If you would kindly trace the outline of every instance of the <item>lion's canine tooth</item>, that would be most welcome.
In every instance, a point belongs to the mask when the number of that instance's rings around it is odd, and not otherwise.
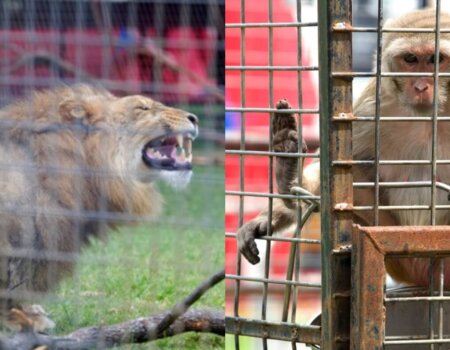
[[[183,135],[181,134],[177,134],[176,136],[176,140],[178,145],[181,146],[183,145]]]
[[[192,148],[192,142],[190,138],[184,138],[183,143],[183,147],[185,151],[187,157],[188,156],[191,154]]]
[[[177,145],[176,150],[176,156],[179,157],[183,154],[184,154],[184,150],[183,147],[182,147],[179,145]]]

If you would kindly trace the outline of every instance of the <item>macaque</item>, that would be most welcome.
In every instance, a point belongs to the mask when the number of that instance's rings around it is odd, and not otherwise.
[[[440,33],[439,55],[435,56],[435,33],[392,33],[383,33],[381,72],[434,73],[435,63],[439,63],[439,72],[450,72],[450,33]],[[433,116],[434,76],[423,77],[381,77],[380,113],[381,117],[429,117]],[[432,121],[380,121],[380,160],[432,160]],[[386,261],[387,272],[397,281],[422,286],[429,286],[430,268],[429,259],[423,258],[392,259]],[[431,205],[431,187],[395,188],[380,187],[379,198],[380,205]],[[379,182],[432,181],[431,164],[409,165],[379,165]],[[267,214],[263,211],[253,220],[241,227],[238,233],[238,243],[240,251],[252,264],[259,263],[258,251],[253,240],[267,233]],[[357,121],[353,123],[353,160],[375,160],[375,122]],[[379,226],[415,225],[431,225],[431,210],[379,210]],[[412,12],[386,23],[385,28],[435,28],[436,9],[425,9]],[[373,77],[353,107],[353,115],[358,116],[375,116],[376,97],[376,81]],[[277,232],[293,223],[295,219],[295,212],[281,201],[275,201],[273,210],[272,232]],[[437,160],[450,160],[450,121],[439,121],[437,129]],[[449,86],[450,80],[446,77],[439,77],[436,94],[438,116],[450,116]],[[319,195],[319,168],[317,162],[305,168],[302,186]],[[374,205],[374,188],[354,188],[354,206]],[[375,178],[375,170],[373,165],[353,166],[354,182],[373,182]],[[354,222],[366,226],[374,226],[374,212],[354,211]],[[450,164],[437,164],[437,181],[450,184]],[[446,210],[436,210],[435,225],[450,225],[450,212]],[[448,193],[438,188],[435,199],[437,205],[449,204]],[[446,259],[444,284],[446,289],[450,289],[450,259]],[[450,14],[440,13],[440,28],[450,28]],[[294,117],[284,114],[275,114],[274,124],[280,123],[278,119]],[[433,267],[436,278],[438,271],[438,263]],[[290,140],[296,139],[295,133],[289,133]],[[283,176],[278,171],[276,176]],[[274,142],[278,140],[275,133]]]

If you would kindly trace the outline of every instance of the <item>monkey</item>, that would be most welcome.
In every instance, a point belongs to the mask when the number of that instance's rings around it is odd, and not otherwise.
[[[450,72],[450,33],[440,33],[439,55],[435,56],[435,33],[410,33],[388,32],[383,35],[382,45],[381,72],[420,73],[434,73],[435,63],[439,64],[439,72]],[[416,76],[412,77],[381,77],[380,117],[431,117],[433,113],[434,85],[434,76]],[[418,120],[413,121],[380,121],[380,160],[432,160],[432,121]],[[386,262],[386,270],[396,282],[428,287],[430,279],[430,269],[429,258],[389,258]],[[238,248],[251,264],[259,263],[258,251],[254,239],[268,233],[267,212],[264,211],[237,231]],[[395,188],[379,187],[379,203],[386,206],[403,205],[431,205],[431,187]],[[431,181],[431,164],[381,164],[378,169],[380,182]],[[375,121],[354,121],[353,126],[352,142],[353,148],[353,160],[375,160]],[[427,225],[431,224],[431,210],[396,210],[379,210],[378,226],[400,226]],[[384,28],[435,28],[436,9],[428,8],[411,12],[396,19],[387,21]],[[353,115],[360,117],[375,117],[377,79],[372,77],[353,107]],[[282,201],[274,201],[271,228],[271,232],[275,233],[293,224],[295,220],[294,211]],[[450,80],[446,77],[439,77],[436,94],[438,116],[450,116]],[[437,131],[437,159],[443,160],[450,159],[450,123],[446,121],[439,121]],[[304,168],[302,186],[315,194],[320,195],[319,162]],[[375,165],[352,165],[354,182],[375,182]],[[354,187],[354,206],[367,206],[374,205],[374,189]],[[354,211],[354,222],[363,226],[374,226],[374,212]],[[450,184],[450,164],[438,164],[436,169],[437,181]],[[436,210],[435,223],[439,225],[450,225],[450,212],[446,210]],[[437,188],[435,200],[437,205],[448,204],[448,193]],[[445,259],[444,288],[450,289],[450,259]],[[450,28],[450,15],[444,12],[440,14],[440,28]],[[275,114],[274,119],[294,117],[284,114]],[[439,267],[433,266],[433,274],[437,277]],[[292,140],[296,137],[291,128],[290,136]],[[286,180],[295,184],[295,179]],[[276,171],[277,176],[283,175]]]

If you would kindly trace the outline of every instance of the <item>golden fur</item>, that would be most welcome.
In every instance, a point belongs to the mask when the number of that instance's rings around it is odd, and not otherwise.
[[[63,87],[48,91],[34,93],[30,98],[19,101],[0,110],[0,252],[0,300],[3,312],[27,299],[34,299],[36,293],[47,292],[64,276],[73,270],[74,260],[82,245],[88,242],[91,236],[99,236],[107,229],[122,223],[132,222],[144,216],[155,215],[160,211],[162,199],[151,182],[164,177],[179,177],[183,183],[189,179],[190,170],[170,171],[150,167],[142,161],[143,148],[149,141],[165,135],[179,133],[197,135],[197,118],[184,111],[165,106],[144,96],[115,97],[107,91],[83,85],[73,87]]]

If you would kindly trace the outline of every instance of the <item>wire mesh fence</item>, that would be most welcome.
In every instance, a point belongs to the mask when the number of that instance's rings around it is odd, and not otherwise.
[[[448,118],[446,102],[439,97],[448,76],[446,65],[447,17],[440,1],[435,1],[435,9],[407,15],[397,22],[384,22],[387,17],[394,18],[411,10],[386,1],[359,2],[343,1],[319,2],[319,22],[302,21],[305,6],[297,2],[294,19],[280,19],[284,6],[274,0],[253,7],[247,2],[230,2],[226,25],[227,49],[227,136],[226,181],[227,279],[227,317],[228,343],[231,348],[300,348],[302,343],[315,343],[326,349],[361,349],[388,348],[439,349],[448,346],[446,281],[447,247],[441,240],[448,236],[447,230],[426,225],[447,224],[448,197],[445,167],[448,163],[445,143]],[[315,85],[305,81],[305,72],[317,70],[315,64],[305,64],[303,36],[308,27],[319,27],[321,139],[321,179],[322,283],[304,283],[308,252],[303,245],[320,241],[305,240],[307,209],[297,215],[297,227],[292,238],[270,236],[280,211],[271,206],[278,199],[314,200],[302,188],[292,187],[290,195],[279,194],[274,182],[278,160],[294,156],[274,151],[273,120],[277,118],[276,101],[287,97],[294,107],[290,112],[300,113],[303,124],[296,132],[314,145],[306,128],[307,114],[315,113],[314,106],[306,106],[308,90]],[[247,223],[262,223],[262,216],[273,225],[255,226],[264,233],[258,246],[262,262],[253,267],[236,251],[237,237],[249,227]],[[424,109],[404,98],[406,83],[427,81],[430,94]],[[321,329],[311,327],[300,315],[308,314],[308,307],[313,303],[307,296],[309,290],[321,290],[322,316],[314,321]],[[426,54],[427,67],[407,70],[395,60],[408,60],[409,55],[418,60]],[[365,43],[367,37],[375,52],[374,72],[360,71],[372,54]],[[278,55],[287,54],[292,46],[299,51],[289,55],[298,61],[288,64],[276,63]],[[288,83],[277,85],[277,74],[294,72]],[[289,33],[277,37],[277,30],[291,29],[297,39],[295,44],[288,41]],[[277,255],[278,241],[291,243],[288,253]],[[354,222],[367,226],[401,226],[391,227],[353,229]],[[244,246],[244,255],[253,259],[255,249]],[[399,288],[398,281],[421,286],[417,288]],[[426,2],[412,1],[414,8],[423,8]],[[257,168],[255,159],[266,158],[264,165]],[[293,99],[283,90],[284,86],[294,91]],[[309,157],[298,151],[297,158]],[[280,259],[287,264],[280,270]],[[275,338],[286,343],[275,343]]]
[[[21,306],[26,315],[35,312],[56,326],[55,333],[63,334],[81,327],[115,323],[163,311],[188,294],[202,280],[223,265],[223,177],[224,1],[165,1],[11,0],[0,2],[0,176],[2,185],[0,211],[3,231],[0,279],[2,316],[5,320],[8,308]],[[157,344],[162,347],[187,347],[193,342],[200,348],[223,348],[222,340],[206,336],[199,339],[190,336]],[[218,308],[223,304],[220,286],[201,304]],[[26,308],[30,303],[41,303],[44,309]],[[108,243],[100,242],[108,234]]]
[[[328,288],[324,288],[324,303],[331,306],[322,313],[322,348],[383,349],[433,349],[446,347],[445,302],[445,256],[447,252],[439,237],[448,237],[448,231],[426,225],[446,224],[446,182],[436,180],[438,169],[442,172],[447,157],[438,140],[446,128],[444,107],[438,98],[428,100],[420,113],[413,100],[404,100],[409,93],[402,88],[403,84],[415,84],[422,79],[435,87],[441,78],[438,65],[434,63],[434,55],[440,55],[439,42],[447,40],[440,28],[448,26],[438,0],[436,8],[403,14],[391,14],[391,21],[387,21],[384,12],[385,1],[373,2],[376,9],[376,26],[352,25],[351,2],[333,2],[324,7],[320,23],[329,29],[323,38],[332,43],[322,51],[321,72],[323,77],[321,95],[327,102],[321,105],[322,115],[329,116],[327,137],[321,144],[322,156],[329,144],[327,162],[322,168],[322,178],[330,187],[329,212],[323,214],[323,222],[328,222],[328,229],[322,225],[324,244],[330,249],[323,267],[330,275]],[[359,72],[349,56],[355,32],[360,37],[377,33],[373,73]],[[413,70],[397,63],[411,54],[420,58],[418,48],[426,48],[429,65]],[[416,138],[407,132],[420,129],[427,132],[422,139],[423,143],[408,151],[408,145]],[[359,86],[352,78],[371,77],[364,89],[357,90]],[[353,222],[366,226],[353,229],[353,241],[349,242]],[[351,322],[342,327],[342,318],[347,318],[351,309]],[[401,288],[405,284],[412,284],[422,288]],[[369,252],[374,246],[378,253]],[[401,140],[401,145],[395,143],[394,139]],[[387,273],[397,282],[389,280]]]
[[[314,152],[318,145],[317,68],[314,40],[302,41],[306,37],[317,37],[316,9],[311,3],[298,1],[290,7],[283,1],[270,0],[257,3],[250,1],[227,1],[226,46],[226,163],[226,260],[227,280],[226,306],[227,348],[233,349],[288,348],[300,348],[302,343],[317,343],[320,336],[319,327],[308,325],[320,311],[320,284],[319,227],[317,214],[305,227],[306,216],[311,216],[313,204],[297,210],[297,224],[292,236],[272,236],[270,231],[257,241],[262,262],[252,267],[237,251],[236,233],[241,226],[256,216],[258,212],[266,210],[270,222],[272,214],[272,202],[285,198],[297,200],[308,197],[302,191],[291,194],[279,194],[275,184],[275,157],[293,157],[310,162],[318,157]],[[294,153],[275,152],[273,147],[272,122],[277,102],[281,99],[287,99],[292,107],[291,111],[299,114],[296,131],[299,136],[299,151]],[[311,153],[302,153],[302,134],[305,138]]]

